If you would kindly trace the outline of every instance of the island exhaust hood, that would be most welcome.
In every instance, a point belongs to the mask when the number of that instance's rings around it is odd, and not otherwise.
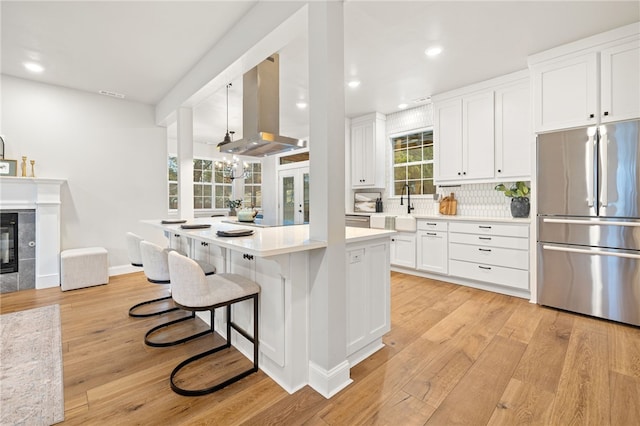
[[[306,141],[283,136],[279,134],[279,56],[274,54],[243,75],[243,138],[236,141],[223,141],[217,145],[219,151],[232,154],[251,156],[266,156],[306,147]]]

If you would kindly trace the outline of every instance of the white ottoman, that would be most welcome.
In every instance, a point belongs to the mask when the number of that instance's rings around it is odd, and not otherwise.
[[[101,247],[92,247],[88,248],[72,249],[62,251],[60,256],[61,262],[61,289],[64,291],[104,284],[107,284],[109,280],[108,271],[108,253],[106,249]]]

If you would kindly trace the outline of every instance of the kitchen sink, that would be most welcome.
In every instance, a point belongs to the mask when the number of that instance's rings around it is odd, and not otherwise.
[[[408,215],[400,215],[395,218],[395,229],[398,231],[415,232],[417,228],[417,223],[415,217]]]

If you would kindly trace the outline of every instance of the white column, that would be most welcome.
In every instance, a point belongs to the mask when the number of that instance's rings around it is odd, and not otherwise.
[[[310,151],[310,203],[313,207],[310,213],[310,239],[328,241],[327,249],[311,251],[309,272],[310,286],[309,383],[316,391],[329,398],[350,383],[349,364],[346,359],[345,226],[344,218],[345,203],[343,190],[345,186],[344,107],[344,71],[343,2],[309,2],[309,49]]]
[[[193,198],[194,194],[193,189],[193,112],[191,108],[182,107],[177,110],[177,144],[178,178],[178,214],[180,218],[187,219],[194,217]]]

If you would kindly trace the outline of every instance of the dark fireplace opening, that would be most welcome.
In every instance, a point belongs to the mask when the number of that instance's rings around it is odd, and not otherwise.
[[[18,272],[18,213],[0,213],[0,254],[1,274]]]

